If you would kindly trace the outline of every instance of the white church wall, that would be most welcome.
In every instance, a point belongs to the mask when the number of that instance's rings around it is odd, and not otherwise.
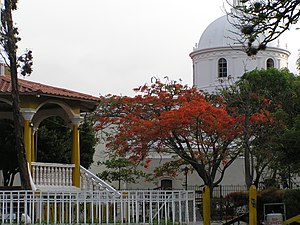
[[[194,85],[203,90],[210,92],[216,91],[217,88],[223,85],[229,85],[239,80],[242,75],[246,72],[251,71],[255,69],[266,69],[267,65],[267,60],[271,58],[274,62],[274,67],[279,69],[288,67],[288,60],[289,52],[282,49],[270,48],[270,50],[266,50],[261,52],[256,56],[250,57],[246,55],[243,51],[238,49],[234,50],[225,46],[224,48],[217,48],[195,51],[190,55],[193,60],[193,66],[194,70],[193,75]],[[218,77],[218,61],[221,57],[227,60],[227,77],[221,78]]]
[[[146,181],[143,179],[139,180],[139,182],[135,184],[134,183],[126,185],[128,189],[153,189],[161,187],[161,180],[168,179],[172,180],[173,189],[185,189],[185,172],[183,168],[178,168],[178,176],[172,177],[166,175],[161,177],[159,177],[152,181]],[[223,179],[220,185],[245,185],[244,178],[244,158],[238,158],[226,171]],[[202,180],[195,170],[193,170],[188,172],[187,179],[187,186],[201,186],[204,184]],[[151,173],[155,169],[154,168],[169,160],[165,159],[161,160],[162,159],[153,159],[152,163],[148,169],[140,168],[142,170],[146,172]],[[216,181],[220,176],[219,174],[216,178]]]
[[[150,181],[145,180],[144,178],[140,178],[136,183],[125,183],[121,180],[121,189],[156,189],[161,188],[161,181],[166,179],[172,181],[172,189],[185,189],[185,179],[186,179],[184,170],[182,168],[178,168],[178,176],[174,177],[169,176],[166,174],[160,177],[158,177]],[[238,158],[226,171],[223,179],[220,185],[244,185],[244,163],[243,158]],[[95,174],[99,173],[107,169],[103,166],[96,165],[98,161],[104,161],[108,159],[108,155],[105,149],[105,144],[97,144],[96,151],[94,157],[94,162],[89,170]],[[137,167],[138,170],[141,170],[149,174],[153,174],[154,169],[158,166],[160,166],[164,163],[172,160],[173,159],[171,155],[160,155],[153,153],[151,156],[151,162],[148,168],[145,168],[142,166]],[[189,171],[187,176],[188,180],[188,186],[203,186],[203,181],[199,176],[196,171]],[[114,187],[118,189],[118,182],[117,181],[109,183]]]

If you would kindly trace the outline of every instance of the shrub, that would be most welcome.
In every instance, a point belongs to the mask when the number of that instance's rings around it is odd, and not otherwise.
[[[285,204],[286,208],[287,218],[290,218],[299,214],[300,214],[300,203],[299,205],[300,199],[300,191],[299,189],[295,189],[293,190],[285,190],[283,197],[283,201]]]

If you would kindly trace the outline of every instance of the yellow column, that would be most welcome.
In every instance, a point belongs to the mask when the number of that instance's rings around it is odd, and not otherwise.
[[[75,167],[73,171],[73,175],[72,177],[73,181],[73,185],[77,187],[80,187],[80,151],[79,132],[79,126],[78,124],[74,124],[73,126],[73,130],[72,135],[73,136],[72,141],[72,163],[75,164]]]
[[[210,189],[206,184],[203,189],[203,193],[202,194],[203,198],[202,202],[203,200],[203,224],[206,225],[210,225]]]
[[[35,162],[36,158],[35,160],[35,129],[31,129],[31,162]]]
[[[249,191],[249,225],[256,225],[257,223],[257,191],[255,185],[251,185]]]
[[[26,159],[30,166],[31,166],[32,159],[31,152],[31,136],[32,130],[30,126],[30,121],[28,120],[24,120],[24,144],[26,155]]]
[[[24,144],[26,155],[26,159],[30,166],[31,166],[32,158],[32,153],[31,155],[32,147],[32,132],[31,121],[36,111],[32,108],[20,108],[24,121]]]

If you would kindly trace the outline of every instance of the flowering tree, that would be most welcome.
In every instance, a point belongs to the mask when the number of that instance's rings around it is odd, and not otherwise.
[[[155,80],[151,85],[145,85],[135,89],[137,95],[133,97],[113,96],[109,96],[103,97],[96,113],[98,124],[96,129],[105,131],[105,139],[109,152],[114,155],[126,156],[132,161],[136,163],[143,161],[145,167],[150,163],[149,154],[152,151],[163,154],[173,154],[179,157],[172,163],[168,162],[164,167],[170,169],[169,173],[175,176],[178,172],[178,166],[183,164],[188,165],[197,172],[205,184],[212,188],[220,183],[224,175],[225,170],[229,167],[239,154],[239,150],[235,145],[235,141],[237,137],[241,132],[240,125],[243,118],[239,116],[231,116],[226,110],[226,106],[221,98],[216,98],[212,101],[199,90],[182,85],[174,81],[163,83],[159,80]]]

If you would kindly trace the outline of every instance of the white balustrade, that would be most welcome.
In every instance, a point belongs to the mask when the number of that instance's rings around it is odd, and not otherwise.
[[[33,181],[36,186],[72,186],[72,171],[74,167],[74,164],[65,164],[51,163],[37,162],[33,162],[31,163],[32,167],[32,175]]]

